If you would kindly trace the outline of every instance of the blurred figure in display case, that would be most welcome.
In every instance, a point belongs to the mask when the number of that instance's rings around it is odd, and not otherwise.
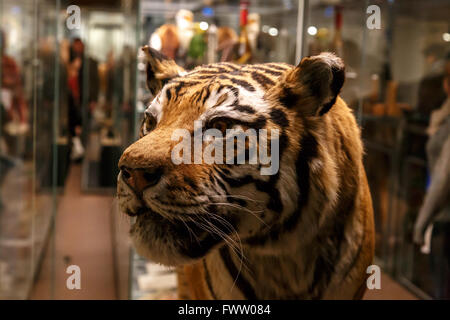
[[[1,53],[1,86],[0,99],[1,125],[2,135],[4,139],[2,149],[2,153],[12,154],[10,155],[20,156],[21,150],[19,142],[23,139],[29,128],[28,121],[28,108],[24,96],[22,84],[22,79],[19,67],[14,59],[6,54],[7,43],[6,34],[0,29]]]
[[[432,111],[438,109],[444,103],[446,96],[442,88],[442,84],[444,79],[444,73],[446,46],[439,44],[431,44],[423,50],[426,66],[425,73],[419,85],[418,102],[417,109],[419,120],[428,121],[429,118]]]
[[[446,94],[446,99],[440,108],[431,113],[430,122],[427,131],[429,138],[426,146],[428,166],[431,177],[429,185],[423,203],[416,220],[414,228],[414,242],[422,246],[421,249],[422,253],[430,254],[430,259],[434,283],[434,294],[437,299],[450,299],[450,72],[447,72],[443,82],[444,90]],[[447,64],[450,68],[450,59],[448,59]]]
[[[88,105],[88,111],[91,112],[95,109],[97,102],[99,91],[99,82],[98,65],[97,61],[92,58],[85,56],[85,48],[84,44],[80,38],[75,38],[72,42],[70,49],[70,55],[67,67],[67,73],[68,77],[67,82],[69,94],[68,105],[68,118],[69,132],[72,144],[71,148],[71,159],[75,161],[81,160],[84,154],[84,148],[82,142],[82,128],[83,102],[86,101]],[[83,74],[87,71],[87,75]]]

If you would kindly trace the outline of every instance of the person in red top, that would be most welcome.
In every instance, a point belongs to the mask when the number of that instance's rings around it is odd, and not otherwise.
[[[1,94],[0,92],[1,101],[0,99],[2,119],[2,129],[5,124],[11,121],[18,121],[21,123],[27,123],[27,105],[24,98],[20,70],[17,64],[13,58],[6,55],[6,40],[4,32],[0,30],[1,50]]]
[[[82,144],[82,135],[83,107],[88,109],[86,111],[87,117],[95,109],[99,92],[99,87],[98,64],[96,60],[90,57],[85,56],[85,48],[84,44],[80,38],[74,38],[71,44],[70,51],[70,55],[67,68],[67,85],[69,90],[68,111],[68,118],[69,132],[72,143],[71,154],[71,159],[75,161],[81,160],[84,154],[84,148]],[[87,102],[85,107],[83,102]],[[88,74],[82,75],[86,72]]]
[[[9,170],[14,167],[16,163],[14,158],[15,154],[14,146],[8,138],[12,132],[7,130],[8,124],[16,124],[15,127],[21,129],[24,133],[27,129],[27,105],[25,101],[22,85],[22,81],[19,67],[13,58],[6,55],[6,40],[4,30],[0,30],[0,93],[0,136],[5,143],[5,148],[0,148],[0,187],[2,187],[5,178]],[[0,215],[3,208],[4,201],[0,196]]]

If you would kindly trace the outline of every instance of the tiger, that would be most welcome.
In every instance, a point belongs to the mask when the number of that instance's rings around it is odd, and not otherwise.
[[[175,268],[178,279],[178,298],[183,299],[245,299],[249,300],[280,299],[361,299],[367,286],[367,270],[374,258],[374,227],[372,202],[363,163],[364,152],[358,125],[352,111],[339,95],[345,80],[345,67],[342,59],[329,52],[303,58],[297,66],[284,63],[269,63],[241,65],[225,62],[202,65],[187,71],[159,52],[144,46],[147,86],[154,98],[145,111],[139,139],[126,148],[120,158],[117,191],[120,211],[134,218],[129,232],[136,253],[154,262]],[[173,163],[172,152],[178,141],[171,136],[176,129],[182,128],[194,135],[194,121],[201,121],[200,132],[212,128],[219,131],[253,129],[278,130],[278,135],[267,136],[267,141],[275,139],[278,144],[279,166],[277,173],[265,175],[261,174],[262,163]]]

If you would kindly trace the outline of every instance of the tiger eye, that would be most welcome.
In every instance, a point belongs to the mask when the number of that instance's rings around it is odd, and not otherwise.
[[[146,130],[149,132],[153,130],[156,126],[156,120],[154,116],[147,116],[146,119]]]
[[[156,126],[156,119],[153,115],[147,114],[145,114],[145,115],[141,129],[141,133],[140,136],[142,137],[144,136],[153,130]]]

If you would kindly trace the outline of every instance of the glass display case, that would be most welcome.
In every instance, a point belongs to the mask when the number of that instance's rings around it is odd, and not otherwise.
[[[91,193],[105,192],[112,198],[115,193],[118,160],[122,151],[135,137],[136,50],[139,32],[137,30],[139,1],[128,0],[109,2],[107,11],[103,2],[77,1],[82,13],[79,26],[69,27],[67,23],[70,1],[60,0],[24,0],[14,1],[0,0],[1,47],[0,74],[1,82],[0,105],[0,299],[26,299],[33,295],[33,290],[38,291],[37,298],[55,298],[56,274],[59,281],[65,270],[54,269],[66,265],[70,258],[58,251],[58,242],[64,237],[56,237],[59,200],[66,193],[66,179],[71,163],[76,163],[74,137],[78,137],[83,150],[81,177],[82,190]],[[113,241],[118,244],[114,252],[115,261],[127,261],[130,248],[128,242],[119,237],[128,233],[115,224],[120,216],[113,205],[110,218]],[[42,280],[37,289],[32,287],[38,277]],[[118,270],[122,266],[111,263]]]
[[[0,1],[1,43],[0,77],[1,81],[0,166],[0,299],[23,299],[29,296],[34,277],[39,268],[42,255],[52,229],[58,195],[57,190],[58,170],[56,158],[58,138],[57,127],[60,104],[59,78],[60,74],[58,47],[58,1],[27,1]]]
[[[346,65],[346,82],[341,94],[352,109],[353,108],[361,126],[366,151],[365,164],[372,195],[375,216],[376,236],[376,263],[380,265],[383,271],[393,276],[421,298],[449,299],[450,272],[448,263],[449,213],[433,222],[434,231],[428,239],[428,250],[413,242],[415,224],[429,187],[433,180],[426,147],[432,136],[427,133],[432,113],[443,106],[446,98],[443,88],[444,73],[449,71],[450,36],[448,15],[450,3],[442,1],[379,1],[375,2],[346,0],[333,3],[329,1],[310,0],[306,16],[305,46],[307,55],[326,50],[334,51],[344,58]],[[369,28],[368,19],[376,12],[368,9],[374,3],[379,11],[379,28]]]

